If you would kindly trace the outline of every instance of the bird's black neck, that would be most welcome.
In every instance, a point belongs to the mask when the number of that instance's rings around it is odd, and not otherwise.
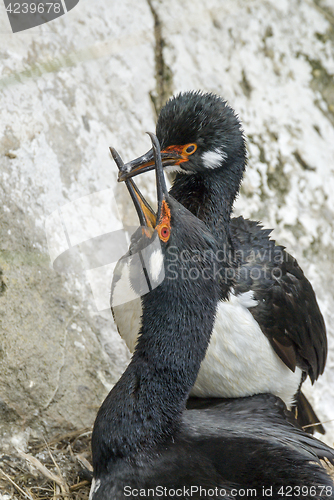
[[[236,166],[233,168],[222,167],[192,174],[177,174],[170,192],[172,196],[198,218],[201,219],[218,239],[229,238],[229,226],[234,200],[239,190],[244,168],[244,160],[240,159],[241,168]]]
[[[195,381],[211,335],[219,291],[218,286],[214,279],[191,281],[186,274],[191,267],[188,261],[182,277],[179,262],[174,268],[165,268],[165,278],[161,285],[142,298],[143,311],[142,324],[136,349],[129,366],[119,381],[107,397],[100,409],[95,422],[92,439],[93,463],[96,476],[103,474],[119,460],[133,460],[163,441],[175,433],[190,390]],[[194,265],[201,273],[205,267],[210,266],[209,273],[212,273],[212,262],[199,264],[194,261]],[[180,275],[175,276],[176,270]]]

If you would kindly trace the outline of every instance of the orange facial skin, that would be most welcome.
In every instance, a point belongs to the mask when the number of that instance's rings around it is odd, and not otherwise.
[[[162,241],[166,243],[169,240],[171,228],[171,215],[170,210],[166,201],[164,199],[162,202],[161,215],[159,223],[156,227],[159,237]]]
[[[163,150],[162,149],[161,154],[175,153],[181,156],[182,157],[173,164],[178,165],[181,163],[188,161],[188,157],[196,151],[197,147],[198,146],[194,143],[190,144],[182,145],[175,145],[169,146]]]

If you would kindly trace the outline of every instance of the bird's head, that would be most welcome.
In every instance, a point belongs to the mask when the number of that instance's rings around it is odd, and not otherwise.
[[[160,145],[155,135],[149,134],[152,141],[152,151],[156,173],[157,199],[157,214],[153,211],[142,195],[132,179],[127,180],[126,184],[136,209],[141,225],[141,235],[140,242],[138,242],[138,233],[135,233],[137,238],[136,249],[148,248],[145,259],[149,276],[161,276],[161,269],[157,269],[157,266],[164,266],[164,277],[171,279],[177,274],[189,278],[191,273],[198,275],[205,269],[210,273],[214,274],[213,267],[217,270],[218,266],[224,270],[227,263],[221,261],[221,257],[217,257],[219,246],[216,240],[205,224],[174,199],[168,192],[165,180],[160,151]],[[116,151],[111,149],[112,154],[122,173],[124,167]],[[156,266],[155,269],[151,269],[152,265]],[[155,284],[151,280],[151,285]]]
[[[176,171],[180,173],[189,174],[203,173],[214,170],[228,168],[231,164],[238,165],[241,177],[246,163],[246,152],[245,141],[240,121],[231,107],[219,96],[209,93],[190,91],[182,93],[169,99],[161,111],[157,122],[156,133],[161,146],[161,157],[163,166],[169,171]],[[123,181],[146,171],[154,169],[154,159],[153,148],[144,155],[126,164],[119,176],[119,180]]]

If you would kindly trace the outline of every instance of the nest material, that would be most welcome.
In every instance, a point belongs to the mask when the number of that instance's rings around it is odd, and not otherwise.
[[[57,436],[49,442],[38,440],[30,440],[26,454],[18,450],[15,454],[0,456],[0,498],[6,500],[40,500],[44,499],[65,500],[88,500],[92,473],[90,444],[91,434],[91,429],[81,429],[62,435]]]

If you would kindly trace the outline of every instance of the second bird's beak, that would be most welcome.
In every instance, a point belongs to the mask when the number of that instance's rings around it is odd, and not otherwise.
[[[163,170],[162,155],[160,151],[160,145],[157,137],[153,134],[149,133],[153,146],[149,153],[152,155],[152,164],[149,169],[156,168],[157,199],[158,205],[157,216],[143,196],[133,180],[129,178],[124,179],[128,190],[137,212],[141,226],[147,229],[146,233],[148,237],[155,228],[161,216],[163,203],[166,199],[168,192]],[[110,151],[119,169],[121,175],[122,175],[126,166],[115,149],[110,147]]]
[[[131,161],[125,164],[119,173],[118,180],[119,182],[124,181],[141,173],[149,171],[155,169],[155,162],[154,151],[152,147],[147,153],[142,156]],[[162,166],[164,167],[177,165],[186,160],[180,151],[176,149],[168,149],[161,151],[159,150],[161,157]],[[152,139],[154,136],[156,140],[159,144],[158,140],[154,134],[148,133]]]
[[[156,136],[152,133],[148,133],[151,139],[152,143],[152,151],[156,173],[157,200],[158,204],[157,217],[157,223],[160,219],[162,214],[162,208],[163,204],[166,200],[167,194],[168,196],[168,191],[165,179],[163,168],[162,154],[160,150],[160,145],[158,140]]]
[[[132,179],[130,179],[125,181],[128,190],[133,202],[136,209],[141,226],[148,229],[153,230],[156,225],[156,215],[153,210],[145,199],[136,185]],[[119,169],[121,174],[124,164],[121,158],[117,152],[114,148],[110,148],[110,151]]]

